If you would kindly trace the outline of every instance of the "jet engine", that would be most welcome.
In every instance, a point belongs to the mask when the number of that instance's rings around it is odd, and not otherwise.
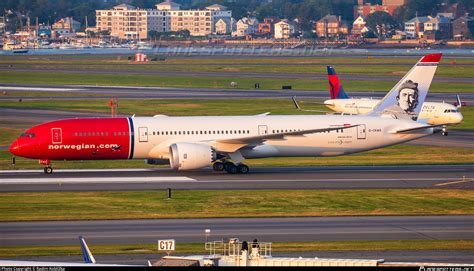
[[[216,159],[216,153],[210,146],[202,144],[190,143],[175,143],[170,146],[170,162],[171,168],[178,170],[188,170],[197,169],[211,165]]]

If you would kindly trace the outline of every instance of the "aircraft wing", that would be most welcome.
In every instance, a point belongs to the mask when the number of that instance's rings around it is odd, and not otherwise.
[[[347,129],[355,127],[360,125],[344,125],[346,126],[330,127],[324,128],[295,131],[282,133],[268,134],[250,137],[246,137],[231,139],[224,139],[215,141],[212,145],[216,150],[226,152],[233,152],[245,146],[254,145],[259,145],[268,140],[283,140],[289,136],[303,136],[307,134],[319,133],[324,132],[328,132],[336,130]]]

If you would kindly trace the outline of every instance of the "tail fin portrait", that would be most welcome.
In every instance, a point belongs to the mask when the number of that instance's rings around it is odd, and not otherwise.
[[[404,76],[376,106],[370,115],[390,115],[394,118],[403,118],[416,120],[420,112],[428,92],[442,54],[429,54],[422,57],[418,63]]]
[[[327,66],[328,78],[330,95],[331,99],[347,99],[349,98],[345,92],[344,91],[343,87],[340,83],[339,79],[334,68],[331,66]]]

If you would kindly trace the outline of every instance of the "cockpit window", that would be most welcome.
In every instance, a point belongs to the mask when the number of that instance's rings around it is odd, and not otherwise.
[[[33,133],[24,132],[26,133],[22,133],[20,136],[20,137],[33,138],[35,137],[35,134]]]

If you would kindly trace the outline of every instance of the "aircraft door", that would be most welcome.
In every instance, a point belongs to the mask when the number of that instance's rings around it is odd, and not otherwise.
[[[357,126],[357,139],[366,139],[366,125],[364,124],[360,124],[362,125]]]
[[[140,127],[138,128],[139,138],[139,142],[148,142],[148,131],[147,127]]]
[[[265,125],[259,125],[258,127],[259,135],[264,135],[268,134],[268,127]]]

